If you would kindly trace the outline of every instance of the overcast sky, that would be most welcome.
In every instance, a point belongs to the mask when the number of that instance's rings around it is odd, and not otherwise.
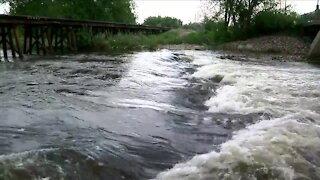
[[[136,8],[136,12],[138,16],[138,22],[141,23],[149,16],[170,16],[175,17],[181,19],[184,23],[195,22],[200,21],[204,14],[206,8],[201,0],[135,0]],[[288,4],[292,5],[295,11],[301,14],[309,12],[314,11],[316,6],[317,0],[287,0]],[[8,8],[7,6],[0,5],[0,13],[4,13]]]

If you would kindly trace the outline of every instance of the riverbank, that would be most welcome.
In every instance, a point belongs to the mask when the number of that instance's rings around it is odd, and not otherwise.
[[[224,52],[229,55],[223,58],[235,60],[242,60],[244,56],[248,58],[260,58],[274,60],[287,60],[300,61],[305,60],[311,44],[310,40],[305,39],[298,37],[282,35],[274,36],[264,36],[243,41],[236,41],[225,43],[216,43],[210,35],[200,32],[190,30],[176,29],[162,34],[156,35],[134,34],[120,34],[106,37],[100,36],[96,36],[86,50],[98,52],[104,52],[110,54],[126,53],[135,51],[148,50],[154,51],[159,49],[180,50],[212,50]]]
[[[298,37],[290,36],[286,36],[265,36],[257,38],[254,38],[243,41],[237,41],[224,44],[216,47],[221,50],[247,54],[250,55],[263,55],[267,54],[273,56],[274,59],[278,59],[284,57],[290,57],[290,59],[299,60],[305,59],[308,53],[311,44],[310,40],[305,39]]]
[[[227,59],[239,61],[248,61],[253,58],[255,59],[259,59],[277,61],[301,61],[305,60],[309,50],[311,44],[311,40],[291,36],[279,35],[277,36],[266,36],[255,38],[250,39],[242,41],[236,41],[214,46],[196,45],[185,44],[179,45],[173,45],[159,46],[160,50],[162,48],[178,50],[184,49],[191,50],[215,50],[220,51],[223,55],[219,58],[223,59]]]
[[[175,49],[176,48],[180,49],[188,44],[189,49],[193,49],[193,44],[197,45],[201,45],[201,46],[205,44],[203,38],[199,37],[203,34],[202,33],[190,30],[179,29],[175,29],[161,34],[151,35],[147,35],[142,33],[136,34],[125,34],[107,35],[101,34],[94,37],[89,43],[85,42],[82,46],[81,50],[88,51],[102,52],[111,53],[126,53],[134,51],[147,50],[156,50],[160,48],[168,47],[169,44],[173,46],[169,48]],[[200,49],[204,49],[202,46]],[[179,44],[180,48],[177,46]]]
[[[262,37],[254,38],[243,41],[237,41],[223,44],[223,45],[218,46],[218,49],[235,51],[244,52],[267,53],[280,54],[297,55],[302,56],[300,55],[305,55],[308,53],[311,42],[305,39],[299,38],[301,37],[287,36],[264,36]]]

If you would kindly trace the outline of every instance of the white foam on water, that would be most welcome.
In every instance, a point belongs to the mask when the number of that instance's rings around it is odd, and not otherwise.
[[[317,69],[310,66],[310,70],[305,67],[299,68],[298,66],[290,67],[283,67],[247,64],[240,64],[236,62],[226,62],[217,61],[215,64],[207,65],[200,68],[193,76],[197,78],[210,78],[218,76],[222,76],[221,86],[217,89],[215,94],[206,102],[210,112],[237,113],[246,114],[250,113],[263,112],[269,113],[275,116],[280,117],[289,113],[297,112],[306,110],[309,111],[318,111],[315,113],[320,113],[318,102],[320,102],[320,92],[315,90],[320,88],[320,84],[318,81],[320,78],[320,71]]]
[[[269,177],[266,179],[281,179],[290,180],[301,177],[311,177],[320,173],[320,168],[310,163],[305,157],[307,154],[303,152],[319,152],[320,144],[320,127],[314,124],[299,122],[296,118],[300,115],[295,115],[268,121],[266,120],[250,126],[246,129],[236,132],[232,139],[221,145],[220,152],[209,152],[211,153],[196,156],[186,163],[177,164],[173,169],[158,175],[157,179],[174,180],[185,179],[183,180],[210,179],[214,180],[227,179],[259,179],[258,173],[266,175],[261,177]],[[300,167],[306,167],[305,169]]]
[[[261,120],[233,134],[232,139],[222,144],[219,151],[213,151],[206,154],[198,155],[187,162],[175,165],[172,169],[159,174],[156,179],[167,180],[233,180],[246,179],[250,180],[269,179],[281,179],[285,180],[304,179],[320,179],[320,109],[320,69],[305,64],[267,65],[263,65],[222,60],[216,60],[199,68],[197,72],[191,75],[195,78],[208,79],[218,76],[223,77],[219,87],[205,103],[209,108],[209,112],[218,113],[234,114],[268,113],[272,115],[272,120]]]
[[[58,148],[46,148],[48,149],[43,149],[33,150],[17,153],[13,153],[4,155],[0,155],[0,171],[1,177],[5,179],[9,179],[22,178],[23,174],[24,173],[20,174],[19,175],[19,171],[28,173],[29,172],[31,173],[29,178],[32,177],[34,179],[51,179],[48,177],[44,177],[40,178],[34,177],[33,176],[32,171],[33,168],[38,168],[47,165],[51,167],[50,171],[54,171],[55,173],[61,177],[65,177],[65,173],[62,168],[59,164],[54,164],[47,159],[45,155],[48,153],[53,152],[59,150]],[[18,172],[17,174],[14,173]]]
[[[0,155],[0,162],[2,161],[6,161],[11,159],[15,159],[24,158],[28,156],[31,156],[39,154],[44,153],[50,152],[58,150],[57,148],[50,148],[46,149],[33,150],[17,153],[6,154],[4,155]]]
[[[185,50],[187,51],[183,51],[183,55],[184,54],[191,59],[192,59],[192,64],[197,65],[202,65],[200,66],[207,65],[211,64],[216,61],[220,59],[217,58],[217,54],[214,54],[210,51],[201,51]]]
[[[147,108],[156,110],[160,111],[164,111],[175,110],[177,109],[173,106],[169,104],[155,102],[153,101],[144,100],[140,99],[122,99],[115,103],[117,105],[128,107],[139,108]]]
[[[80,97],[83,99],[89,100],[95,103],[104,104],[115,107],[143,108],[166,112],[170,111],[177,112],[191,111],[189,109],[173,106],[168,103],[172,101],[173,93],[172,89],[184,88],[187,83],[187,80],[181,78],[181,73],[184,72],[184,63],[179,61],[181,57],[173,52],[168,50],[162,50],[155,52],[140,52],[133,55],[129,58],[129,62],[124,66],[128,66],[128,71],[125,72],[119,81],[119,83],[114,87],[115,91],[87,91],[86,93],[90,94],[90,97]],[[132,98],[133,95],[136,98]]]

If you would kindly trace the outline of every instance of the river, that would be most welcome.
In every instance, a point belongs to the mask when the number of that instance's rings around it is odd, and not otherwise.
[[[116,56],[89,54],[34,58],[8,63],[0,63],[0,179],[50,180],[55,179],[116,179],[203,180],[262,180],[266,179],[291,180],[320,179],[320,68],[306,63],[269,61],[254,58],[244,61],[235,61],[219,58],[221,54],[209,51],[178,51],[161,50],[154,52],[141,52]]]

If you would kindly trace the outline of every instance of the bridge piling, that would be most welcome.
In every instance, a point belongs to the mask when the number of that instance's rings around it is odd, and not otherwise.
[[[40,42],[39,41],[40,37],[39,33],[39,29],[37,26],[35,29],[35,34],[34,38],[36,49],[37,56],[38,55],[40,55]]]
[[[27,25],[26,27],[25,25],[24,30],[24,36],[23,49],[23,53],[26,54],[27,54],[27,37],[29,33],[28,30],[29,30]]]
[[[65,38],[64,40],[65,33],[64,29],[66,28],[62,27],[58,29],[60,30],[60,32],[59,36],[60,40],[60,52],[63,53],[64,51],[64,42]]]
[[[15,41],[16,52],[18,53],[19,58],[23,58],[23,53],[21,51],[21,47],[19,41],[19,36],[17,30],[17,26],[14,26],[12,32],[13,30],[13,33]]]
[[[54,38],[54,52],[57,52],[58,50],[58,43],[59,45],[58,38],[58,29],[56,28],[51,29],[53,30],[52,35]]]
[[[32,55],[33,46],[33,42],[32,38],[33,34],[33,29],[30,25],[28,31],[28,36],[24,37],[27,38],[29,41],[29,45],[27,49],[27,53],[30,55]]]
[[[9,45],[11,50],[12,57],[15,58],[16,58],[16,50],[15,46],[13,42],[12,30],[12,26],[8,26],[7,30],[8,40]]]
[[[47,26],[47,31],[45,32],[45,36],[47,40],[48,45],[47,49],[48,53],[53,53],[53,45],[52,47],[53,39],[52,32],[52,28],[48,27]]]
[[[2,26],[1,29],[1,41],[3,49],[3,54],[5,59],[8,59],[7,48],[7,44],[6,31],[6,27]]]
[[[72,28],[71,29],[69,34],[70,44],[70,50],[72,51],[76,51],[77,49],[77,43],[75,30]]]
[[[41,36],[40,34],[41,44],[41,46],[43,54],[44,55],[48,54],[45,52],[47,51],[45,38],[46,34],[47,28],[42,28],[40,32]]]

